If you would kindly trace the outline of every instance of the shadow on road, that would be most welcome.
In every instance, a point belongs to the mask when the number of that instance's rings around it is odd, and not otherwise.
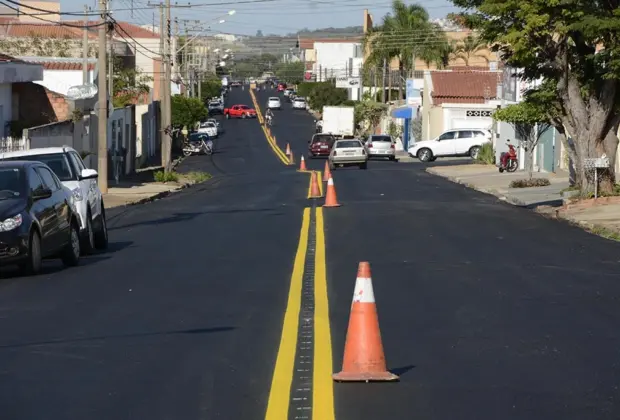
[[[63,270],[69,270],[72,268],[67,268],[58,260],[53,259],[49,260],[44,260],[41,272],[32,278],[40,276],[50,275]],[[15,266],[10,266],[5,268],[0,268],[0,279],[7,279],[21,277],[30,277],[25,275]],[[103,254],[96,254],[91,256],[85,256],[80,258],[79,266],[86,266],[100,262],[112,258]]]
[[[0,344],[0,348],[17,348],[35,346],[39,346],[59,344],[67,344],[71,343],[95,341],[110,339],[135,338],[157,336],[178,335],[208,334],[212,333],[232,331],[236,327],[214,327],[210,328],[201,328],[160,332],[142,333],[118,334],[114,334],[88,337],[69,338],[55,339],[43,341],[37,341],[22,343],[4,344]]]

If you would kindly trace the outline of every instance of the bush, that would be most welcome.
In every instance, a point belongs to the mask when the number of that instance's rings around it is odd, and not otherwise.
[[[527,179],[515,180],[510,183],[509,188],[520,188],[539,187],[548,186],[551,184],[548,178],[533,178],[531,179]]]
[[[154,173],[154,178],[156,182],[160,182],[164,183],[169,182],[177,182],[179,177],[178,178],[178,174],[174,172],[169,172],[159,171]]]
[[[183,175],[194,183],[201,183],[206,181],[213,177],[210,173],[198,171],[193,171]]]
[[[491,165],[495,164],[495,151],[491,143],[484,143],[480,148],[477,159],[476,158],[477,163]]]
[[[312,92],[316,84],[317,83],[311,82],[304,82],[299,84],[297,89],[297,93],[299,96],[309,98],[312,94]]]

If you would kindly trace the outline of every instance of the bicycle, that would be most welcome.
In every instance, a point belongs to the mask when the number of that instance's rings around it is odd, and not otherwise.
[[[273,117],[272,117],[268,115],[265,118],[265,122],[268,127],[271,127],[273,124]]]

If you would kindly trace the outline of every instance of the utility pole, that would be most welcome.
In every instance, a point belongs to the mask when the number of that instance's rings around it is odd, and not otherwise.
[[[90,9],[88,5],[84,5],[84,16],[83,39],[83,70],[82,74],[83,80],[83,84],[85,85],[89,83],[88,72],[88,54],[89,50],[88,39],[89,9]]]
[[[162,165],[164,168],[166,164],[163,146],[165,144],[166,128],[164,115],[166,114],[165,109],[165,72],[165,24],[163,2],[159,4],[160,11],[160,23],[159,27],[160,41],[160,46],[159,51],[160,55],[159,62],[160,60],[159,77],[159,89],[160,111],[160,141],[162,157]]]
[[[190,91],[191,85],[190,76],[189,53],[189,48],[185,46],[183,54],[184,76],[186,82],[185,87],[185,96],[190,98]],[[185,33],[185,42],[184,46],[187,44],[189,37],[187,26],[186,22],[184,25]]]
[[[166,0],[166,35],[165,50],[166,54],[165,61],[165,92],[164,99],[166,103],[164,117],[166,130],[164,140],[165,138],[165,161],[164,168],[166,172],[170,171],[171,163],[171,146],[172,142],[171,121],[171,59],[171,15],[170,0]]]
[[[114,47],[113,36],[114,32],[110,30],[109,35],[109,49],[108,60],[108,93],[111,103],[113,98],[114,90],[114,84],[113,86],[114,78],[114,50],[113,52]]]
[[[108,192],[108,169],[107,146],[107,103],[106,68],[106,34],[107,24],[103,24],[99,26],[98,51],[98,102],[99,104],[98,115],[98,182],[100,191],[104,194]],[[107,0],[99,0],[99,10],[101,14],[102,23],[107,23]]]
[[[387,59],[384,58],[383,63],[383,67],[382,86],[382,102],[384,103],[388,102],[386,100],[386,92],[385,88],[386,82],[387,62]]]

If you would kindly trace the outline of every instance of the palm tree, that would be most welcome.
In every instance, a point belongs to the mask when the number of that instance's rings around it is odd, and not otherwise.
[[[381,26],[369,32],[364,39],[363,44],[369,55],[366,60],[367,65],[374,66],[382,65],[385,59],[389,64],[393,58],[398,58],[400,75],[405,71],[410,72],[413,76],[416,59],[421,59],[427,63],[433,63],[440,67],[446,66],[449,53],[449,44],[444,33],[438,25],[430,22],[428,13],[424,7],[418,4],[407,5],[401,0],[394,0],[392,6],[392,12],[384,16]],[[403,86],[399,79],[399,93]]]
[[[488,50],[488,46],[479,36],[472,34],[468,34],[464,39],[454,42],[452,54],[454,58],[460,59],[464,61],[466,66],[469,66],[471,58],[482,58],[489,64]]]

